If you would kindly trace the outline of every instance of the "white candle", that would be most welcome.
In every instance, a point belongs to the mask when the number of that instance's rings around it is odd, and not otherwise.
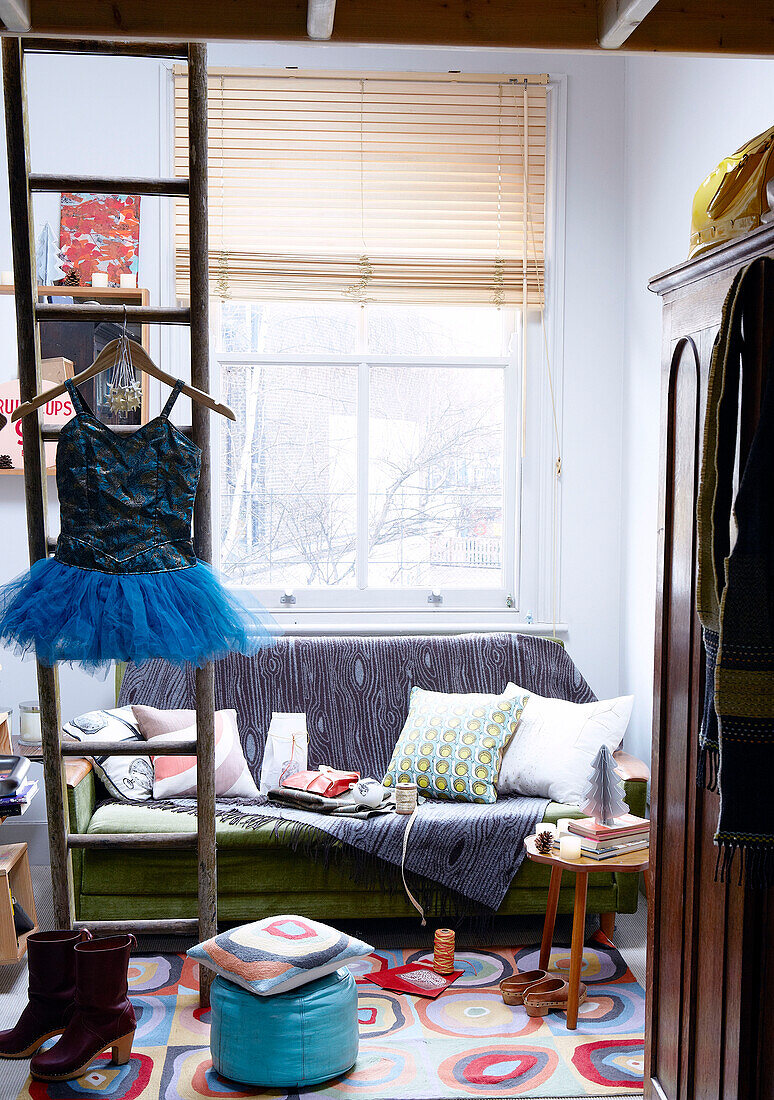
[[[92,287],[108,287],[108,275],[104,272],[95,271],[92,275],[91,283]]]
[[[135,288],[137,285],[137,275],[134,273],[120,273],[120,288]]]
[[[558,833],[560,837],[569,833],[569,824],[572,819],[568,818],[563,818],[558,820],[557,829],[558,827]]]
[[[38,701],[33,701],[19,703],[20,727],[20,740],[26,743],[41,743],[41,728],[40,711]]]
[[[570,861],[579,859],[581,856],[581,841],[580,837],[568,835],[560,837],[560,858]]]
[[[557,838],[558,834],[557,826],[552,823],[541,822],[538,826],[536,830],[537,833],[546,832],[550,832],[555,839]]]
[[[13,271],[2,271],[0,274],[0,282],[3,285],[13,285],[14,281],[14,276]]]

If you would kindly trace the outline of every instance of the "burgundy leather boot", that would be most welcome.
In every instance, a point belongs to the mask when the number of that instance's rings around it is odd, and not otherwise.
[[[77,945],[75,949],[76,977],[75,1010],[61,1037],[53,1047],[39,1053],[32,1059],[30,1070],[34,1078],[47,1081],[67,1080],[80,1077],[99,1054],[112,1047],[112,1061],[120,1065],[129,1061],[136,1023],[134,1009],[128,997],[127,974],[131,949],[136,943],[133,935],[120,935],[103,939],[96,939]]]
[[[0,1058],[24,1058],[30,1056],[49,1038],[62,1033],[73,1013],[75,998],[75,946],[90,938],[90,933],[84,931],[59,931],[34,933],[27,938],[27,950],[29,974],[28,1002],[15,1026],[11,1029],[0,1032]]]

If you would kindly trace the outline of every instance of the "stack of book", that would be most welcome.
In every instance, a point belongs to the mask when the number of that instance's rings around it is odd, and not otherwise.
[[[592,817],[569,821],[568,828],[570,832],[581,837],[581,847],[583,856],[594,859],[602,860],[649,848],[649,820],[628,814],[616,819],[614,825],[606,825],[599,823]],[[554,847],[560,846],[557,838]]]
[[[24,780],[13,794],[5,797],[0,797],[0,819],[13,816],[20,816],[25,812],[38,789],[38,782],[34,780]]]

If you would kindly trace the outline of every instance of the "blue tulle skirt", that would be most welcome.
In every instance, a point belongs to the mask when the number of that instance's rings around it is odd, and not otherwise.
[[[260,607],[249,608],[222,586],[207,564],[200,562],[190,568],[147,574],[111,574],[65,565],[51,558],[36,562],[29,571],[0,589],[0,643],[22,654],[34,651],[42,664],[49,665],[62,661],[96,670],[115,660],[139,663],[158,656],[176,664],[190,663],[200,666],[234,651],[248,655],[272,643],[272,618]]]

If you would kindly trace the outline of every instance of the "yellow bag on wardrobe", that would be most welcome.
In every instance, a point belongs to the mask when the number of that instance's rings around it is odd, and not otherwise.
[[[774,126],[743,146],[737,152],[723,160],[713,172],[703,181],[695,195],[693,205],[689,258],[725,242],[736,238],[772,219],[771,209],[774,205]]]

